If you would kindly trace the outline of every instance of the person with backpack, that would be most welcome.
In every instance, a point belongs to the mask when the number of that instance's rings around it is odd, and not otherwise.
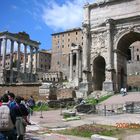
[[[7,94],[5,94],[1,97],[2,103],[2,105],[0,107],[0,134],[1,140],[16,140],[13,134],[14,134],[13,132],[15,123],[16,119],[15,121],[15,116],[11,109],[9,108],[8,103],[9,99]]]
[[[26,131],[26,127],[28,123],[29,123],[27,119],[28,113],[28,111],[24,104],[21,103],[22,97],[18,96],[15,98],[16,105],[12,108],[16,117],[16,123],[15,123],[17,134],[17,140],[24,140],[24,136]]]

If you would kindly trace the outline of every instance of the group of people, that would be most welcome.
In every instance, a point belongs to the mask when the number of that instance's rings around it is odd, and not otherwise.
[[[120,90],[120,92],[122,95],[123,96],[127,95],[127,89],[122,87]]]
[[[31,124],[29,120],[30,111],[28,110],[32,110],[33,112],[33,107],[35,106],[35,102],[32,96],[25,102],[24,98],[20,96],[15,96],[15,94],[9,91],[3,95],[0,99],[0,140],[24,140],[24,136],[26,131],[26,126]]]

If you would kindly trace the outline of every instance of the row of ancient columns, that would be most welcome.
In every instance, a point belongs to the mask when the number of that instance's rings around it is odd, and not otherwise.
[[[0,39],[0,54],[2,57],[2,64],[1,68],[4,69],[5,69],[6,58],[7,42],[8,39],[7,38],[4,38]],[[33,55],[33,49],[35,49],[36,50],[35,55],[35,74],[37,70],[37,53],[38,49],[32,46],[30,46],[30,56],[29,69],[29,73],[32,73],[32,69]],[[13,64],[14,44],[15,41],[10,39],[9,40],[11,41],[10,52],[10,65],[9,63],[10,67],[9,65],[10,70],[12,70]],[[21,53],[20,48],[22,43],[20,43],[22,42],[16,42],[18,43],[17,52],[17,70],[19,73],[20,69],[20,62],[21,56],[19,55],[21,55],[20,51]],[[27,44],[24,44],[23,42],[24,46],[24,56],[23,69],[23,73],[26,73],[26,66],[27,50]]]
[[[79,80],[82,76],[82,65],[81,56],[80,49],[75,49],[77,50],[71,50],[70,55],[70,71],[69,80],[72,81],[74,80],[73,63],[73,55],[76,54],[76,68],[75,71],[76,69],[75,78],[76,79],[78,83],[79,81]]]

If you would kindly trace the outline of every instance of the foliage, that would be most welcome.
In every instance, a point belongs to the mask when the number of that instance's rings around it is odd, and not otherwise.
[[[47,104],[43,104],[39,106],[37,105],[35,106],[33,110],[36,111],[47,111],[49,109]]]
[[[120,133],[121,130],[114,128],[116,127],[111,127],[111,126],[109,127],[97,125],[86,125],[88,124],[84,125],[73,128],[59,131],[59,133],[67,135],[73,135],[83,137],[91,137],[91,135],[96,134],[98,134],[108,136],[112,136],[117,134]]]
[[[95,98],[88,98],[86,101],[87,104],[96,105],[97,103]],[[107,99],[113,95],[105,95],[107,96],[103,96],[99,98],[98,103],[99,103]]]

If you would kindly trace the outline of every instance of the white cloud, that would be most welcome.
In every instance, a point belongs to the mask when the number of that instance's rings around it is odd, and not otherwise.
[[[51,2],[44,7],[43,8],[43,12],[42,16],[43,20],[47,26],[48,26],[55,30],[60,30],[58,29],[64,30],[77,27],[80,27],[82,23],[83,17],[83,7],[84,3],[89,2],[94,2],[94,0],[67,0],[66,2],[60,5],[61,4],[57,3],[54,1]]]
[[[19,8],[15,5],[11,5],[11,7],[14,11],[15,10]]]

